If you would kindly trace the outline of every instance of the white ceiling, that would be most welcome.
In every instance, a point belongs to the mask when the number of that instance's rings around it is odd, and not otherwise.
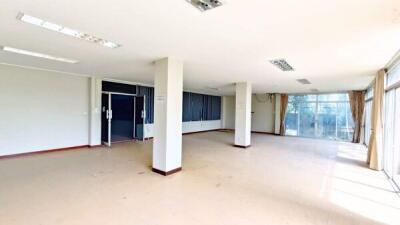
[[[0,62],[62,71],[151,84],[153,83],[153,61],[168,56],[178,57],[185,61],[184,74],[184,88],[195,91],[224,94],[233,93],[233,82],[248,81],[253,82],[253,90],[258,93],[273,92],[288,92],[292,93],[309,92],[309,88],[317,88],[321,91],[340,91],[365,88],[371,81],[374,74],[387,63],[400,47],[400,0],[333,0],[329,1],[317,0],[227,0],[224,6],[202,13],[184,0],[117,0],[109,1],[87,0],[66,0],[62,1],[46,0],[1,0],[0,15],[0,45],[9,46],[79,60],[78,64],[68,64],[29,57],[0,51]],[[18,11],[110,40],[122,44],[121,48],[111,49],[27,24],[16,20]],[[269,59],[284,58],[295,68],[295,72],[282,72],[270,64]],[[295,80],[305,78],[311,81],[312,85],[302,85]],[[220,89],[215,92],[210,87]]]

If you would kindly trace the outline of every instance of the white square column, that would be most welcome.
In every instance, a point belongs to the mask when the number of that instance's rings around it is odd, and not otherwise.
[[[182,108],[183,86],[183,62],[177,59],[169,58],[165,58],[160,60],[156,61],[155,80],[155,91],[154,114],[154,129],[153,152],[153,172],[155,172],[166,176],[181,170],[182,150]]]
[[[235,146],[245,148],[250,147],[251,143],[251,102],[252,88],[250,83],[246,82],[242,82],[240,83],[236,83],[236,93],[235,116]]]
[[[89,136],[89,144],[91,147],[100,146],[101,144],[101,104],[102,84],[102,80],[91,76],[90,81],[90,105]]]

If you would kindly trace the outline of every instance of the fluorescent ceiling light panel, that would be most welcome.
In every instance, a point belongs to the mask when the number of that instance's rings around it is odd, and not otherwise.
[[[284,59],[273,59],[275,60],[270,60],[270,63],[277,67],[283,71],[294,71],[294,68]]]
[[[219,0],[185,0],[190,3],[194,6],[194,7],[198,9],[202,12],[212,9],[216,8],[217,7],[221,6],[224,4]]]
[[[79,62],[76,60],[66,58],[58,57],[50,55],[35,52],[19,49],[6,46],[4,46],[0,48],[4,51],[20,54],[30,56],[47,59],[50,60],[58,61],[68,63],[74,64]]]
[[[99,44],[105,47],[112,48],[117,48],[121,46],[121,45],[89,34],[81,32],[77,30],[73,29],[57,24],[34,17],[23,13],[19,13],[17,17],[17,19],[27,23],[47,29],[53,31],[61,33],[65,35],[71,36],[76,38],[85,40],[90,42]]]
[[[298,82],[304,85],[312,84],[311,83],[309,80],[305,79],[297,79]]]

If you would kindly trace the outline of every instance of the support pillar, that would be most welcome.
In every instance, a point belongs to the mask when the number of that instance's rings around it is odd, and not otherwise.
[[[183,85],[183,62],[173,58],[166,58],[156,61],[155,80],[154,124],[153,158],[152,171],[166,176],[181,170],[182,146],[182,107]]]
[[[94,77],[90,77],[90,105],[89,126],[89,144],[91,147],[100,146],[101,144],[101,102],[102,84],[102,80]]]
[[[247,82],[242,82],[240,83],[236,83],[236,93],[235,116],[235,147],[239,147],[244,148],[250,147],[251,143],[251,97],[252,91],[251,84]]]

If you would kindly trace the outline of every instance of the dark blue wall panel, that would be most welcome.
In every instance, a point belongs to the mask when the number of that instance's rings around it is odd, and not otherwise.
[[[152,87],[138,86],[138,96],[145,96],[145,100],[146,122],[145,122],[146,124],[155,122],[154,121],[154,88]]]
[[[125,84],[121,83],[117,83],[113,82],[103,81],[102,84],[102,90],[105,91],[110,92],[114,92],[130,94],[136,94],[136,86],[134,85]]]
[[[183,92],[182,109],[182,122],[194,121],[221,120],[221,97],[187,92]],[[123,93],[136,94],[139,96],[145,96],[146,101],[145,105],[146,111],[146,123],[154,123],[154,87],[138,86],[118,83],[103,81],[103,91],[116,92]]]
[[[192,116],[191,117],[191,121],[201,121],[203,117],[203,95],[194,93],[191,93],[191,112]]]
[[[190,99],[191,93],[187,92],[183,92],[182,112],[182,121],[185,122],[191,121],[192,117],[191,106],[191,97]]]
[[[212,96],[212,104],[211,109],[212,107],[211,114],[211,118],[210,116],[209,120],[220,120],[221,118],[221,97],[219,96]]]

